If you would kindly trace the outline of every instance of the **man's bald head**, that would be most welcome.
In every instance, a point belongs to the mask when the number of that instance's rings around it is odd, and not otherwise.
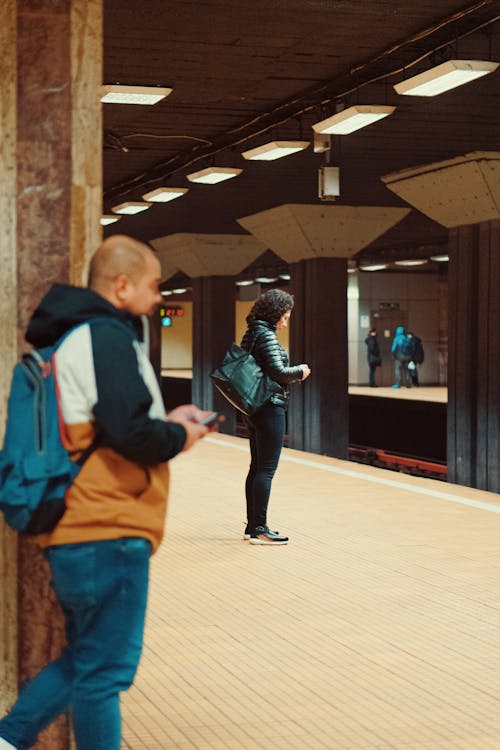
[[[88,286],[93,290],[119,308],[128,310],[134,314],[150,313],[151,307],[158,303],[161,298],[158,288],[161,271],[159,262],[154,252],[146,245],[126,235],[113,235],[104,240],[90,261]],[[138,311],[142,307],[146,307],[145,311]]]
[[[108,289],[110,284],[121,274],[128,276],[132,281],[137,281],[145,271],[148,257],[152,255],[152,251],[144,244],[126,235],[113,235],[104,240],[93,256],[90,263],[88,286],[95,291],[101,294]]]

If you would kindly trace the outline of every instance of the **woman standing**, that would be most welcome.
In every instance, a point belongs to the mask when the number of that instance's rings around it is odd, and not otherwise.
[[[254,544],[282,545],[288,543],[288,538],[270,530],[267,524],[267,512],[272,480],[278,464],[284,437],[289,384],[305,380],[310,375],[310,367],[306,364],[288,367],[288,356],[276,337],[276,330],[287,326],[294,303],[293,296],[282,290],[273,289],[262,294],[255,303],[246,319],[248,326],[241,343],[242,348],[251,352],[263,371],[282,387],[258,412],[250,417],[244,417],[250,440],[251,462],[245,486],[247,510],[247,524],[244,537]]]

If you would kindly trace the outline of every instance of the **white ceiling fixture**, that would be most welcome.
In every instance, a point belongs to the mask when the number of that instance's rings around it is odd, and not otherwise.
[[[392,114],[396,108],[392,106],[374,105],[355,105],[343,110],[328,118],[312,125],[313,130],[317,133],[327,134],[346,135],[371,124]]]
[[[187,175],[187,179],[191,182],[206,184],[215,184],[232,178],[241,174],[243,170],[239,168],[221,167],[212,166]]]
[[[188,188],[161,187],[142,195],[143,199],[147,201],[164,203],[171,201],[184,195],[189,192]]]
[[[243,286],[241,287],[253,285],[255,283],[253,279],[240,279],[234,283],[238,286]]]
[[[161,290],[161,295],[164,296],[169,296],[173,294],[174,293],[170,290],[163,290],[162,292]]]
[[[449,255],[447,254],[442,254],[438,255],[430,256],[430,260],[437,262],[448,262],[449,260]]]
[[[370,264],[372,265],[368,265],[360,266],[360,270],[365,271],[376,271],[383,270],[387,268],[387,264]]]
[[[173,295],[174,294],[182,294],[187,293],[188,289],[189,288],[176,288],[172,290]]]
[[[151,204],[150,203],[135,201],[130,201],[114,206],[111,210],[115,213],[129,215],[134,215],[138,213],[142,212],[150,208]]]
[[[243,152],[242,155],[246,160],[263,160],[265,161],[278,159],[306,149],[310,145],[309,141],[271,141],[256,148]]]
[[[102,87],[103,93],[100,101],[104,103],[125,104],[153,105],[166,97],[172,92],[171,88],[119,85],[106,85]]]
[[[427,263],[427,259],[408,259],[406,260],[401,260],[395,261],[395,265],[408,267],[419,266],[423,265]]]
[[[255,281],[259,283],[272,283],[278,281],[278,277],[276,276],[273,277],[264,275],[260,275],[255,277]]]
[[[435,96],[495,71],[500,63],[495,62],[472,60],[450,60],[394,85],[395,91],[400,95],[423,96]]]
[[[102,215],[100,219],[100,223],[102,226],[106,226],[116,222],[120,220],[121,216],[117,216],[110,214],[104,214],[106,215]]]

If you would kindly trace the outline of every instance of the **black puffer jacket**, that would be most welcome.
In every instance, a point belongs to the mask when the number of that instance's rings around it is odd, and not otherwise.
[[[301,381],[303,374],[302,368],[298,366],[290,367],[286,352],[279,342],[276,335],[276,326],[262,320],[253,320],[242,338],[241,347],[247,351],[251,351],[257,362],[266,374],[282,386],[281,392],[271,396],[271,402],[278,405],[286,406],[288,398],[288,384]]]

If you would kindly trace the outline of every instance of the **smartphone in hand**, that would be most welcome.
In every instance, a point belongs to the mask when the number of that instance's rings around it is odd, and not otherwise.
[[[210,426],[214,424],[216,422],[222,421],[221,418],[223,416],[221,412],[213,412],[205,418],[198,423],[200,424]]]

